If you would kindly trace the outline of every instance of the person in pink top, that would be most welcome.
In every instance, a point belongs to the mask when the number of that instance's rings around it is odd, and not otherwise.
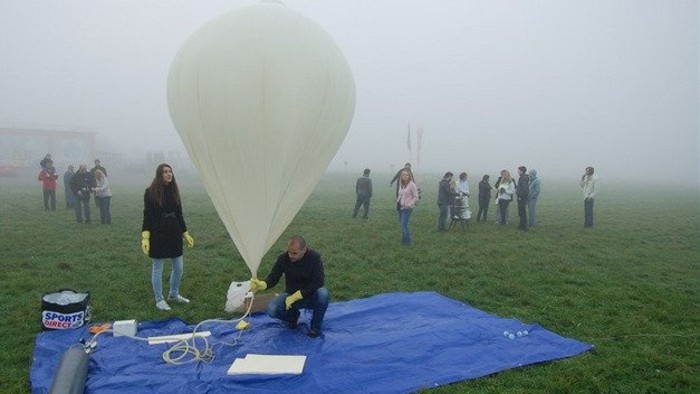
[[[45,210],[56,210],[56,180],[58,179],[58,175],[51,159],[50,158],[41,162],[45,163],[41,171],[38,176],[38,181],[42,181],[43,197]]]
[[[398,191],[397,204],[399,208],[399,220],[402,233],[402,244],[408,246],[412,244],[412,241],[408,224],[412,211],[419,199],[417,187],[413,181],[410,171],[406,169],[401,171]]]

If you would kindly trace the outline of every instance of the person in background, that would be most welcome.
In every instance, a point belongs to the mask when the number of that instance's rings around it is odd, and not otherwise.
[[[38,181],[42,182],[43,199],[45,210],[56,210],[56,180],[58,179],[58,175],[51,159],[49,157],[45,162],[38,176]]]
[[[179,189],[170,165],[164,163],[157,166],[155,176],[150,186],[144,192],[144,202],[141,245],[143,253],[152,258],[152,270],[151,281],[157,309],[162,310],[170,310],[171,308],[163,296],[162,283],[163,264],[165,259],[170,259],[172,264],[170,279],[169,300],[179,303],[187,303],[191,301],[179,294],[183,270],[183,239],[191,249],[194,245],[194,240],[188,232],[183,214]]]
[[[396,183],[396,196],[398,197],[399,190],[400,186],[400,181],[401,173],[405,170],[407,170],[410,175],[411,181],[414,181],[413,172],[412,174],[411,165],[408,161],[404,167],[399,170],[391,180],[390,183],[390,187],[392,186],[395,181]],[[397,204],[397,206],[397,211],[399,208]]]
[[[362,219],[368,219],[368,215],[370,203],[373,191],[372,185],[372,181],[370,177],[370,169],[366,168],[363,172],[363,176],[357,179],[356,184],[356,202],[352,217],[356,218],[359,210],[362,205],[363,208],[363,214]]]
[[[40,167],[42,170],[47,168],[47,162],[50,160],[52,160],[52,158],[51,154],[47,153],[44,157],[40,162]]]
[[[499,221],[501,225],[507,224],[508,211],[508,207],[516,191],[516,185],[508,170],[502,170],[500,182],[498,182],[498,191],[497,198],[500,216]]]
[[[538,174],[536,169],[531,169],[529,173],[529,181],[530,179],[529,188],[528,206],[529,222],[529,227],[535,227],[537,224],[536,213],[536,209],[541,187],[541,182],[537,175]]]
[[[101,170],[105,176],[107,176],[107,172],[105,168],[102,165],[101,167],[101,163],[99,159],[95,159],[94,162],[94,166],[90,171],[93,176],[95,176],[95,172],[98,170]]]
[[[97,170],[101,170],[105,176],[107,176],[107,172],[105,168],[101,166],[100,161],[99,159],[95,159],[94,162],[94,166],[90,171],[90,172],[94,178],[96,178],[96,174],[95,174]],[[99,210],[99,202],[97,198],[95,200],[95,205]]]
[[[456,187],[455,191],[460,194],[469,197],[470,195],[470,191],[468,181],[468,175],[466,172],[462,172],[459,176],[456,185]]]
[[[438,231],[446,231],[446,224],[449,208],[452,204],[453,198],[458,194],[451,186],[453,179],[453,173],[447,171],[439,183],[437,204],[439,208],[438,226],[437,227]]]
[[[495,197],[496,210],[495,211],[495,221],[496,223],[500,223],[501,217],[500,211],[500,207],[498,203],[499,199],[499,188],[503,175],[506,170],[502,170],[499,174],[499,176],[496,181],[494,185]]]
[[[87,171],[87,164],[80,164],[78,170],[72,177],[70,182],[72,190],[76,198],[75,210],[76,216],[76,221],[79,223],[83,223],[83,212],[86,225],[89,224],[91,219],[90,204],[90,196],[92,188],[95,187],[95,180],[91,173]]]
[[[72,165],[68,165],[66,172],[63,175],[64,187],[64,191],[66,203],[66,209],[75,209],[76,198],[71,189],[70,183],[72,178],[75,174],[74,168]]]
[[[306,242],[302,236],[292,236],[287,245],[287,251],[278,256],[271,271],[263,281],[253,278],[251,280],[251,291],[255,292],[271,288],[278,284],[283,274],[285,278],[285,291],[279,294],[267,305],[266,312],[268,316],[285,322],[290,329],[297,329],[301,309],[308,309],[313,311],[312,317],[307,335],[312,338],[319,337],[322,333],[322,326],[325,314],[329,304],[329,292],[324,286],[325,277],[323,263],[320,254],[314,250],[307,247]]]
[[[454,201],[454,205],[457,210],[458,216],[453,215],[454,218],[459,217],[462,219],[471,219],[471,213],[469,204],[470,190],[468,182],[468,174],[465,172],[461,172],[456,183],[455,190],[458,194]]]
[[[413,180],[410,170],[405,169],[401,172],[399,184],[399,193],[397,197],[397,204],[399,207],[399,221],[402,232],[402,244],[405,246],[409,246],[412,244],[412,240],[408,223],[413,210],[419,198],[418,189]]]
[[[477,222],[483,221],[485,222],[487,221],[488,209],[490,201],[491,195],[491,186],[489,183],[490,176],[486,174],[482,178],[482,179],[479,183],[479,189],[478,200],[479,208],[477,216]]]
[[[112,194],[109,182],[105,174],[99,169],[95,171],[95,178],[96,186],[92,189],[95,194],[95,198],[100,212],[100,216],[101,224],[111,225],[111,216],[110,207]]]
[[[528,228],[527,215],[527,206],[529,199],[529,177],[527,173],[527,169],[524,165],[517,168],[519,176],[516,189],[516,194],[518,206],[519,225],[518,229],[526,232]]]
[[[589,228],[593,227],[593,212],[594,200],[597,196],[599,192],[599,183],[597,178],[594,174],[594,167],[586,167],[585,172],[581,177],[580,186],[582,189],[584,197],[584,227]]]

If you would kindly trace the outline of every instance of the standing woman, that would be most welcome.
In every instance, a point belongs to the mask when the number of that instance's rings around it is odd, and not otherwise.
[[[98,169],[95,172],[96,187],[92,189],[95,193],[96,204],[99,207],[101,224],[106,224],[111,225],[111,219],[110,206],[112,194],[109,182],[103,171]]]
[[[416,186],[412,179],[412,175],[410,170],[405,169],[400,172],[399,188],[397,200],[397,205],[399,208],[399,219],[402,232],[402,244],[406,246],[411,245],[412,241],[408,224],[412,211],[418,200],[418,191]]]
[[[155,177],[150,186],[145,190],[142,232],[142,251],[152,259],[152,276],[151,280],[157,308],[161,310],[170,310],[171,308],[163,297],[162,284],[163,260],[170,258],[172,263],[172,271],[170,277],[170,287],[168,299],[180,303],[189,303],[190,301],[179,294],[179,289],[183,271],[183,237],[190,249],[194,244],[194,240],[189,234],[183,217],[180,194],[171,166],[167,164],[161,164],[157,167]]]
[[[479,210],[477,216],[477,222],[483,221],[486,222],[487,220],[488,209],[491,196],[491,186],[489,183],[490,175],[485,174],[479,184],[479,191],[478,198]]]
[[[506,169],[501,172],[502,176],[500,182],[498,186],[498,197],[497,195],[500,217],[500,224],[504,226],[507,222],[508,214],[508,207],[513,198],[516,190],[515,183],[510,174]]]

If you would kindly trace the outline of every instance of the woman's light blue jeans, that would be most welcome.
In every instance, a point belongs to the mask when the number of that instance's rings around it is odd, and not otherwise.
[[[402,244],[407,245],[411,245],[412,241],[408,225],[409,221],[412,211],[412,209],[400,209],[399,212],[399,217],[400,225],[402,233]]]
[[[152,278],[151,278],[153,290],[156,302],[164,301],[162,286],[163,259],[159,259],[153,258],[152,261]],[[171,259],[172,265],[172,269],[169,282],[170,286],[169,295],[173,297],[179,294],[179,288],[183,272],[183,255]]]

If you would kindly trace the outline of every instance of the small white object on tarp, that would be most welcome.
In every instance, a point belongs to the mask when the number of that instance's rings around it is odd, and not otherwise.
[[[203,331],[201,332],[196,332],[170,335],[149,337],[147,338],[149,345],[156,345],[160,344],[178,342],[195,338],[205,338],[211,335],[211,331]]]
[[[236,358],[227,372],[227,375],[260,374],[270,375],[277,374],[302,374],[306,359],[306,355],[273,355],[247,354],[245,358]]]
[[[137,321],[133,319],[131,320],[123,320],[115,321],[112,327],[114,337],[123,336],[130,336],[132,337],[136,335],[137,329]]]
[[[239,309],[244,305],[244,301],[250,290],[251,284],[250,280],[243,282],[231,282],[227,294],[227,299],[225,307],[225,311],[230,313],[235,311]]]

